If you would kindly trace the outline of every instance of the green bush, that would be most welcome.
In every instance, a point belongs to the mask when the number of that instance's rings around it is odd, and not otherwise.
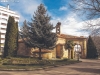
[[[73,60],[64,59],[60,60],[45,60],[47,59],[43,60],[39,60],[35,58],[12,58],[8,59],[4,59],[3,61],[3,65],[12,65],[25,66],[29,65],[30,67],[30,65],[37,66],[50,66],[53,65],[51,66],[56,65],[62,65],[66,64],[75,63],[77,61]]]

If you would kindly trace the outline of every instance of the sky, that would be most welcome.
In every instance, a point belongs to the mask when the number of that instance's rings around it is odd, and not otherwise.
[[[31,21],[31,19],[34,14],[34,13],[37,9],[37,8],[41,3],[44,4],[44,5],[47,10],[48,15],[51,16],[51,21],[50,21],[55,27],[57,23],[57,22],[61,22],[61,33],[64,34],[79,36],[88,36],[88,32],[86,32],[82,31],[82,30],[84,26],[83,27],[84,22],[81,20],[80,19],[69,7],[69,2],[72,0],[0,0],[0,6],[8,7],[7,6],[7,4],[9,4],[10,10],[14,11],[18,14],[20,15],[19,25],[20,27],[21,28],[23,24],[24,20],[29,21]],[[56,31],[54,30],[53,30],[54,32]]]

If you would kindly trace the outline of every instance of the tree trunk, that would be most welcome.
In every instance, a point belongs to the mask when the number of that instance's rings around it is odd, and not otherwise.
[[[39,48],[39,60],[42,60],[41,53],[41,48]]]
[[[74,57],[74,50],[72,48],[71,53],[71,59],[75,58]]]
[[[71,57],[71,51],[72,50],[68,49],[68,59],[72,58]]]

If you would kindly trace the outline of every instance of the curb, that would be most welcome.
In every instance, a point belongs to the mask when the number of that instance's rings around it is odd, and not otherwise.
[[[72,65],[70,64],[64,64],[60,65],[55,65],[46,67],[40,68],[28,69],[0,69],[0,71],[29,71],[42,70],[52,68],[54,68],[67,65]],[[81,60],[80,62],[76,62],[78,63],[82,62]],[[76,63],[71,63],[74,64]]]

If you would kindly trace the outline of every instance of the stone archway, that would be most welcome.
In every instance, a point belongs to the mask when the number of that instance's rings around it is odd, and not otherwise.
[[[79,54],[80,58],[81,56],[82,48],[80,44],[76,44],[74,47],[74,58],[77,58],[77,54]]]
[[[79,47],[80,49],[80,53],[81,57],[80,55],[81,58],[86,58],[87,52],[87,39],[85,38],[67,38],[67,40],[71,40],[75,43],[79,45],[77,46],[81,46]],[[75,53],[74,50],[75,52],[74,48],[71,52],[72,59],[73,58],[74,58]]]

